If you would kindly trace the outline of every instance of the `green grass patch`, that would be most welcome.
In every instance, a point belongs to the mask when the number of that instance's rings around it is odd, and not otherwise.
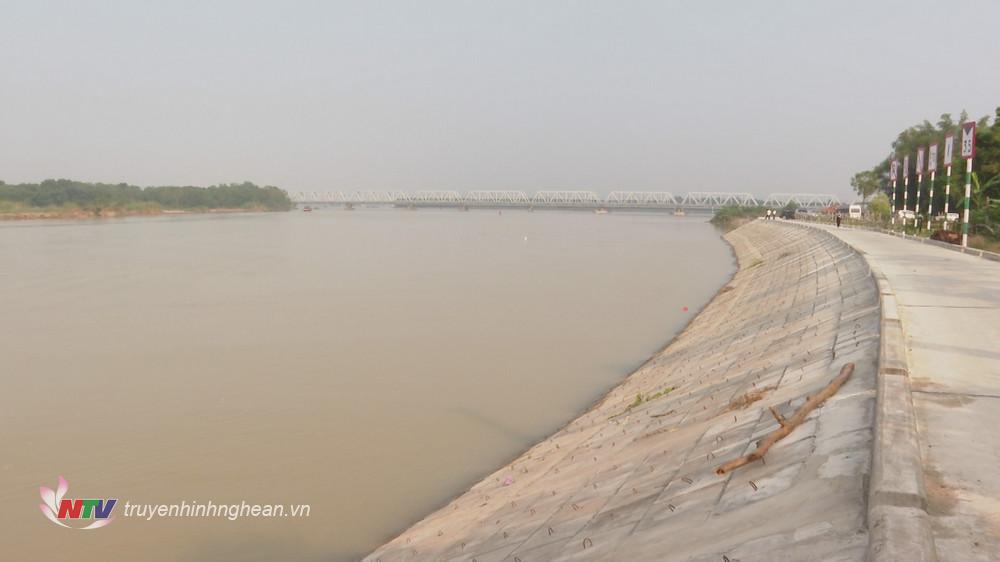
[[[675,390],[675,387],[668,387],[653,394],[644,395],[641,393],[637,393],[635,398],[632,403],[630,403],[620,415],[626,414],[635,408],[658,398],[665,396]]]

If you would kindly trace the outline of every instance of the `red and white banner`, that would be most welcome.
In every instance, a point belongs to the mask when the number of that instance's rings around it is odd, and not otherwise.
[[[924,169],[924,162],[925,148],[919,148],[917,152],[916,165],[916,173],[919,175],[923,173]]]
[[[903,176],[904,180],[909,178],[909,155],[904,156],[903,165]]]
[[[928,153],[928,172],[934,172],[937,170],[938,152],[938,144],[934,143],[929,146]]]

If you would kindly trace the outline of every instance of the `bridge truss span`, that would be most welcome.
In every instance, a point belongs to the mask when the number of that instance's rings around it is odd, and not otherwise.
[[[608,208],[634,208],[639,209],[643,208],[662,209],[666,209],[677,208],[679,205],[677,200],[672,193],[666,192],[615,191],[610,193],[606,198],[605,203]]]
[[[532,197],[531,202],[533,206],[564,208],[570,207],[597,208],[603,206],[603,201],[595,192],[589,191],[539,191]]]
[[[400,201],[401,204],[416,206],[464,206],[464,199],[463,195],[456,191],[434,190],[424,190],[415,192],[404,201]]]
[[[841,201],[836,196],[828,194],[777,193],[773,193],[768,196],[763,205],[772,208],[783,208],[791,204],[797,208],[804,208],[812,210],[821,209],[833,206],[836,207],[841,205]]]
[[[469,206],[502,207],[531,207],[531,199],[524,191],[470,191],[465,195],[464,202]]]
[[[731,206],[748,207],[759,206],[759,202],[752,194],[744,192],[690,192],[682,199],[682,206],[687,208],[700,209],[717,209],[722,207]]]
[[[366,190],[352,192],[332,191],[292,192],[288,194],[294,203],[314,205],[342,205],[348,208],[356,206],[379,206],[390,205],[411,207],[506,208],[532,208],[654,210],[670,211],[675,210],[712,211],[726,206],[783,208],[789,205],[814,211],[842,204],[836,196],[823,194],[773,193],[765,197],[759,197],[747,192],[693,192],[676,196],[670,192],[614,191],[604,198],[592,191],[546,190],[530,194],[523,191],[493,190],[478,190],[465,193],[442,190],[426,190],[409,193],[401,191],[378,191]]]
[[[373,206],[382,205],[394,205],[399,198],[406,198],[406,193],[395,191],[356,191],[345,196],[344,203]]]

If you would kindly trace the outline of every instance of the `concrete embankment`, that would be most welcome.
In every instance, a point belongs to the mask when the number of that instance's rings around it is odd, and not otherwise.
[[[569,560],[732,560],[864,560],[868,551],[867,495],[872,463],[879,347],[880,306],[877,286],[863,257],[825,232],[757,221],[726,234],[740,262],[740,271],[672,344],[641,367],[589,411],[365,558],[369,561],[421,560],[530,561]],[[855,373],[839,391],[768,452],[765,463],[755,463],[720,476],[714,471],[719,465],[753,451],[759,438],[780,427],[768,407],[787,417],[832,380],[845,363],[855,363]]]

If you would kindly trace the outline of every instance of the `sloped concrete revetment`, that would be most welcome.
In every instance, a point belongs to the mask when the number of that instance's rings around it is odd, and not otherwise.
[[[880,315],[877,286],[862,256],[823,231],[785,227],[757,221],[727,234],[740,263],[740,271],[674,342],[642,366],[589,411],[368,556],[365,561],[438,560],[535,562],[556,560],[701,561],[864,560],[867,552],[866,498],[871,465]],[[716,466],[753,450],[758,439],[779,426],[767,409],[771,405],[788,418],[807,398],[827,385],[848,361],[857,365],[853,377],[800,427],[770,450],[765,460],[720,477],[714,473]],[[762,399],[748,404],[739,398],[760,391]]]

